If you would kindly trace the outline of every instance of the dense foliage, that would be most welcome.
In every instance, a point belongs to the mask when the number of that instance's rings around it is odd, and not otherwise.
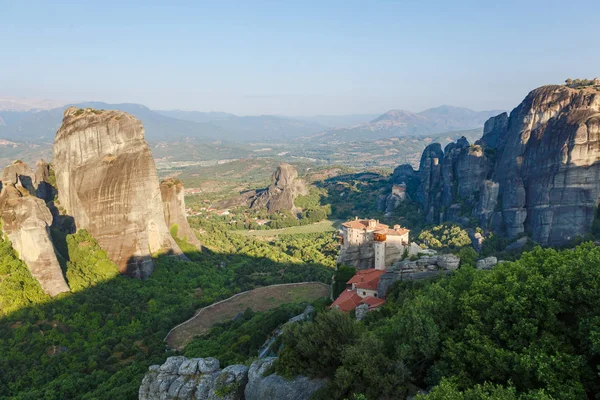
[[[218,357],[222,367],[233,364],[246,362],[250,358],[257,357],[260,348],[274,332],[278,327],[286,322],[291,318],[302,313],[307,304],[290,304],[281,306],[273,310],[254,313],[250,308],[240,317],[224,323],[215,325],[208,334],[195,338],[186,346],[184,355],[188,357]]]
[[[420,387],[444,383],[430,394],[432,399],[512,398],[583,398],[600,392],[598,369],[600,362],[600,318],[597,311],[600,307],[600,248],[586,243],[572,250],[534,249],[517,261],[500,264],[490,271],[480,271],[465,263],[453,276],[426,283],[407,282],[396,286],[383,310],[369,314],[367,319],[350,328],[349,318],[333,312],[327,318],[328,324],[309,323],[288,332],[284,339],[289,347],[283,352],[295,356],[281,358],[277,369],[290,375],[298,373],[329,377],[332,381],[326,391],[326,398],[343,398],[360,392],[370,398],[395,398],[405,395],[413,385]],[[313,347],[324,346],[340,349],[337,356],[328,356],[320,362],[311,361]],[[345,332],[332,338],[333,332]]]
[[[25,265],[18,257],[11,245],[9,241],[0,237],[0,318],[13,312],[33,304],[41,304],[50,299],[42,290],[38,282],[33,278]]]
[[[327,259],[332,250],[330,237],[283,238],[278,242],[260,242],[251,238],[222,232],[204,235],[202,239],[210,249],[204,253],[188,252],[188,257],[197,261],[188,262],[164,255],[157,257],[155,271],[148,280],[141,281],[114,274],[114,266],[84,230],[66,237],[57,246],[65,264],[67,276],[75,291],[50,299],[45,295],[6,241],[0,242],[0,303],[2,307],[0,326],[0,398],[23,399],[137,399],[137,391],[143,375],[151,364],[162,363],[167,356],[163,341],[169,329],[193,315],[195,310],[236,293],[259,285],[303,281],[330,281],[333,271],[330,267],[334,261]],[[184,249],[186,243],[179,241]]]
[[[456,249],[461,247],[470,246],[472,242],[466,230],[455,224],[442,224],[425,229],[419,234],[418,239],[428,246],[435,249],[446,248]]]
[[[69,259],[67,263],[66,277],[71,291],[75,292],[89,287],[95,284],[114,278],[118,275],[118,268],[113,262],[109,260],[105,251],[101,249],[93,237],[85,230],[80,230],[75,234],[67,236],[68,255]]]

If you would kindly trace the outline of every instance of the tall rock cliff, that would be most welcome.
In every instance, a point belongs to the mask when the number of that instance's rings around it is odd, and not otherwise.
[[[281,163],[272,176],[270,185],[266,188],[257,190],[252,190],[244,192],[239,197],[219,203],[219,207],[225,208],[229,207],[245,205],[251,208],[265,208],[270,212],[284,211],[285,210],[295,212],[301,210],[296,207],[294,203],[295,199],[300,195],[304,195],[308,194],[308,190],[304,181],[298,178],[298,173],[295,167],[286,163]]]
[[[72,216],[78,229],[86,229],[96,238],[99,244],[119,267],[121,272],[134,277],[146,278],[150,275],[154,267],[151,254],[162,251],[181,256],[181,251],[170,234],[164,218],[161,194],[155,166],[150,150],[144,138],[144,129],[140,121],[125,112],[113,111],[83,110],[72,107],[65,111],[62,125],[56,135],[53,149],[54,157],[53,162],[59,194],[60,205]]]
[[[551,85],[534,90],[508,115],[504,113],[492,118],[485,124],[483,137],[472,146],[462,139],[447,146],[443,153],[439,144],[431,144],[423,153],[419,172],[420,184],[416,197],[426,211],[429,222],[456,220],[463,221],[473,217],[482,225],[512,237],[525,232],[541,245],[560,245],[590,230],[600,198],[600,91],[592,88],[574,89],[563,86]]]
[[[294,200],[300,195],[304,195],[308,193],[307,189],[304,182],[298,178],[298,173],[295,167],[286,163],[281,163],[271,178],[271,184],[265,189],[257,191],[250,198],[250,208],[266,208],[270,212],[285,210],[295,210]]]
[[[28,267],[32,275],[40,284],[43,290],[52,297],[63,292],[68,292],[69,288],[63,276],[50,235],[49,228],[52,223],[52,216],[44,201],[33,196],[21,186],[14,182],[8,183],[3,181],[3,187],[0,196],[0,216],[2,220],[2,231],[8,238],[20,257]]]
[[[179,180],[173,179],[165,179],[160,184],[160,188],[163,204],[164,215],[167,226],[170,228],[175,225],[177,226],[177,238],[184,240],[200,249],[202,245],[189,225],[186,215],[184,196],[184,186]]]

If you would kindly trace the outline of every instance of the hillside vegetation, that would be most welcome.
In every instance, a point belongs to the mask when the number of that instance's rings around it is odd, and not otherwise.
[[[0,242],[0,372],[0,398],[21,399],[135,399],[141,380],[149,365],[162,363],[172,353],[166,353],[163,340],[170,329],[192,316],[196,310],[237,293],[261,286],[282,283],[311,281],[330,282],[335,261],[331,248],[333,240],[330,236],[310,235],[283,236],[275,242],[265,242],[216,230],[208,232],[201,238],[207,249],[204,253],[187,252],[191,263],[167,256],[157,257],[155,270],[151,277],[143,281],[114,274],[116,267],[99,248],[95,240],[84,231],[65,237],[60,248],[68,278],[76,291],[51,299],[41,291],[40,286],[6,241]],[[180,242],[185,250],[193,247]]]
[[[600,320],[597,311],[600,306],[600,248],[585,243],[573,250],[536,249],[522,256],[518,261],[502,263],[490,271],[482,271],[465,264],[451,277],[429,282],[408,282],[398,284],[388,297],[388,302],[380,312],[371,313],[361,322],[355,322],[348,316],[337,311],[321,313],[315,321],[290,327],[284,334],[284,347],[277,366],[278,372],[292,376],[299,374],[329,378],[330,382],[321,399],[343,399],[358,393],[369,399],[403,398],[416,387],[439,385],[425,399],[518,399],[583,399],[599,393]]]

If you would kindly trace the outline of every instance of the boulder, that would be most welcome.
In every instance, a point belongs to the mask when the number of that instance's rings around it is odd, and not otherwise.
[[[34,171],[23,162],[19,160],[3,169],[2,174],[2,179],[3,185],[12,185],[23,188],[32,195],[35,195],[37,185]]]
[[[245,388],[248,381],[248,367],[243,365],[231,365],[222,370],[215,378],[214,385],[210,390],[208,397],[209,400],[237,400],[243,398]]]
[[[163,252],[174,255],[183,255],[171,235],[165,221],[157,173],[152,155],[144,137],[144,129],[140,121],[126,113],[118,111],[83,110],[71,107],[65,111],[62,125],[56,135],[53,148],[55,172],[60,204],[73,219],[78,229],[85,229],[94,236],[101,248],[106,251],[110,259],[118,265],[120,272],[133,277],[147,278],[154,269],[152,254]]]
[[[444,254],[438,256],[438,266],[443,269],[446,270],[455,270],[459,267],[460,263],[460,259],[458,256],[451,254]]]
[[[488,270],[493,268],[498,262],[497,258],[493,256],[491,256],[486,258],[478,260],[476,263],[476,268],[479,269]]]
[[[325,384],[325,380],[311,379],[301,376],[296,377],[292,379],[286,379],[280,376],[273,374],[263,376],[273,365],[275,358],[267,358],[265,359],[256,361],[251,366],[248,373],[248,383],[245,389],[245,399],[248,400],[309,400],[312,394],[318,390]]]
[[[151,366],[141,382],[138,395],[140,400],[160,400],[169,399],[192,400],[287,400],[308,400],[312,394],[324,385],[325,381],[299,376],[293,379],[286,379],[274,374],[264,376],[277,358],[268,358],[257,360],[249,367],[242,365],[232,365],[220,370],[218,369],[219,361],[213,358],[205,358],[189,359],[179,356],[168,358],[163,365],[155,365]]]

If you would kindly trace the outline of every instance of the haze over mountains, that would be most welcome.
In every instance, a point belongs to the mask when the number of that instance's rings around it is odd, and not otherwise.
[[[142,120],[146,129],[146,139],[152,142],[165,141],[176,141],[186,138],[233,141],[285,141],[301,138],[316,138],[320,141],[349,141],[379,139],[411,135],[427,135],[481,127],[486,119],[502,112],[497,110],[479,112],[460,107],[442,106],[417,113],[400,110],[391,110],[379,116],[367,114],[357,115],[290,117],[273,115],[239,116],[225,112],[173,111],[152,110],[143,105],[130,103],[114,104],[99,102],[83,102],[72,105],[79,108],[114,109],[129,113]],[[0,99],[0,138],[15,141],[27,141],[34,142],[51,140],[61,123],[63,111],[68,105],[51,108],[52,102],[12,102],[8,99]]]
[[[499,110],[483,111],[479,112],[464,108],[443,105],[439,107],[428,109],[418,113],[414,113],[403,110],[391,110],[369,122],[350,127],[334,128],[321,133],[310,139],[316,139],[322,142],[374,139],[380,139],[413,135],[419,136],[454,131],[474,129],[483,125],[487,119],[503,112]]]

